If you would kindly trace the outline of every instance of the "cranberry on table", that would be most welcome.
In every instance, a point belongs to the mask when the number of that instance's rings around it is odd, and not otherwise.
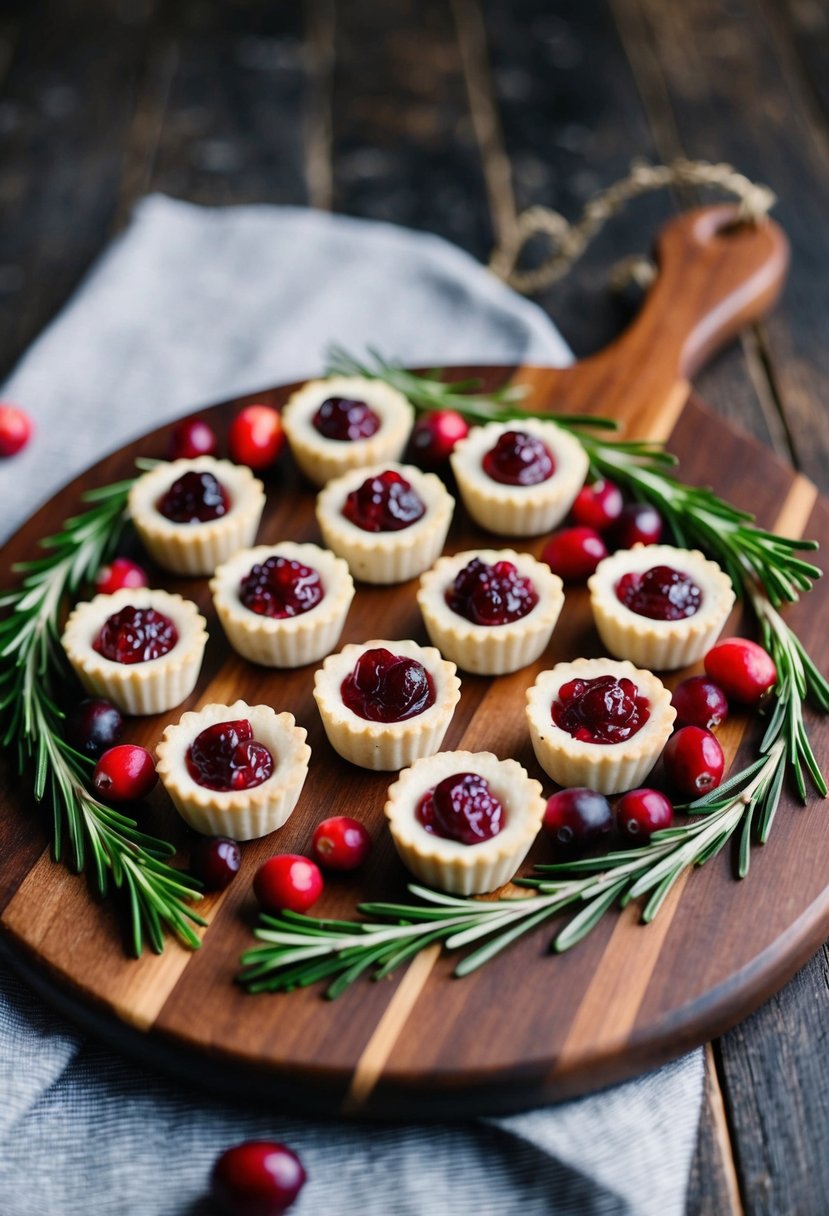
[[[663,521],[658,511],[651,504],[641,503],[632,503],[624,506],[609,534],[614,547],[618,549],[632,548],[636,544],[655,544],[660,541],[663,531]]]
[[[680,727],[668,740],[663,753],[665,773],[671,785],[680,795],[693,799],[701,797],[718,786],[722,780],[725,762],[722,748],[715,736],[709,730],[693,725]]]
[[[261,865],[254,878],[254,892],[260,905],[265,912],[276,913],[285,910],[303,913],[315,903],[323,892],[323,880],[319,868],[315,862],[301,855],[293,854],[282,854],[270,858]]]
[[[676,726],[693,725],[713,731],[726,720],[729,710],[727,698],[722,688],[707,676],[699,675],[690,677],[680,683],[674,690],[672,696],[672,703],[677,713]]]
[[[434,681],[423,665],[417,659],[395,655],[383,646],[364,651],[358,659],[352,672],[341,684],[342,702],[356,715],[368,721],[393,722],[406,720],[423,712],[435,703]]]
[[[621,515],[624,506],[624,502],[621,490],[616,484],[604,479],[600,479],[590,484],[584,486],[577,496],[571,508],[571,516],[575,524],[593,529],[598,532],[602,532],[611,526]]]
[[[356,868],[362,864],[370,854],[372,847],[372,838],[364,824],[358,820],[345,816],[330,817],[319,823],[313,833],[311,849],[314,860],[326,869],[338,871],[348,871]]]
[[[670,827],[673,823],[674,813],[672,802],[660,791],[649,788],[640,788],[625,793],[617,803],[616,812],[616,819],[621,832],[629,839],[642,844],[647,844],[653,833]]]
[[[144,747],[130,744],[120,744],[105,751],[99,759],[93,772],[92,783],[96,791],[104,801],[117,803],[141,800],[151,792],[158,780],[153,757]]]
[[[195,843],[191,852],[191,870],[208,891],[219,891],[225,889],[235,877],[241,865],[241,851],[238,843],[230,837],[200,837]]]
[[[248,465],[254,471],[263,471],[274,463],[284,446],[285,438],[279,413],[271,407],[261,404],[255,404],[243,408],[232,421],[228,436],[229,453],[236,463]]]
[[[337,397],[332,397],[323,401],[311,420],[315,430],[325,438],[340,442],[353,442],[371,437],[380,429],[381,421],[377,414],[363,401]]]
[[[0,457],[9,457],[15,455],[27,445],[33,433],[34,427],[32,421],[24,411],[10,404],[0,404]]]
[[[613,825],[613,815],[608,800],[600,793],[585,787],[576,787],[559,791],[548,799],[543,820],[544,831],[555,845],[566,850],[577,850],[594,844],[610,831]]]
[[[170,460],[183,459],[192,459],[202,456],[214,456],[218,448],[217,436],[211,426],[202,417],[182,421],[175,426],[171,434],[168,447],[168,456]]]
[[[96,574],[94,580],[94,586],[97,593],[102,594],[112,594],[121,588],[141,588],[149,585],[149,578],[147,572],[137,563],[127,558],[117,557],[108,564],[101,567]]]
[[[430,411],[420,415],[415,423],[409,442],[409,449],[415,462],[426,469],[433,470],[443,466],[459,441],[469,434],[469,425],[462,415],[456,411],[447,409]]]
[[[226,1150],[217,1160],[213,1168],[211,1179],[212,1194],[227,1216],[279,1216],[293,1204],[306,1180],[306,1172],[298,1156],[290,1149],[278,1142],[262,1141],[247,1141]]]
[[[473,845],[490,839],[497,835],[505,825],[504,808],[484,777],[477,773],[465,772],[446,777],[434,788],[424,794],[415,808],[415,818],[428,833],[468,845]]]
[[[67,740],[75,750],[91,758],[97,759],[107,750],[117,744],[123,732],[123,718],[116,706],[102,698],[87,698],[76,704],[67,715],[65,728]]]
[[[773,659],[762,646],[749,639],[734,637],[720,642],[708,652],[704,659],[705,672],[720,685],[728,698],[749,705],[756,704],[777,681],[777,671]]]
[[[493,480],[501,484],[520,486],[529,486],[539,484],[549,479],[555,471],[555,464],[552,455],[544,442],[536,435],[524,431],[510,430],[501,434],[493,448],[484,455],[482,465],[484,472]]]
[[[581,582],[594,573],[600,561],[608,555],[608,549],[604,541],[597,531],[584,525],[560,530],[552,534],[542,551],[541,559],[547,563],[552,571],[566,582]]]

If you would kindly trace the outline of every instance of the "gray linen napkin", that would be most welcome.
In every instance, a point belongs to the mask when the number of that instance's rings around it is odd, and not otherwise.
[[[24,358],[1,394],[32,413],[38,437],[20,457],[0,465],[0,517],[9,533],[60,485],[100,456],[150,428],[202,404],[320,372],[326,345],[335,340],[358,352],[368,344],[412,364],[531,361],[561,365],[571,356],[542,311],[508,291],[467,255],[437,238],[384,225],[300,210],[257,206],[213,211],[153,196],[140,203],[132,224],[97,265],[69,305]],[[281,1138],[300,1152],[310,1176],[295,1211],[386,1216],[604,1214],[681,1216],[703,1092],[701,1052],[600,1095],[519,1116],[466,1123],[363,1128],[222,1102],[141,1069],[87,1039],[42,1006],[11,972],[0,967],[0,1212],[5,1216],[192,1216],[210,1211],[203,1198],[212,1161],[225,1146],[249,1136]]]

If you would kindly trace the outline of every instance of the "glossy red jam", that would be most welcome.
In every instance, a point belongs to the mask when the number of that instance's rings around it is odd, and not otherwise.
[[[702,591],[690,576],[665,565],[653,567],[645,572],[631,572],[623,576],[616,585],[615,592],[620,602],[635,613],[649,619],[663,621],[676,621],[689,618],[698,611],[702,602]]]
[[[489,626],[503,625],[524,618],[538,604],[538,595],[530,578],[520,575],[514,564],[508,561],[500,561],[492,565],[474,557],[457,575],[453,583],[445,592],[445,601],[452,611],[475,624]]]
[[[490,839],[497,835],[505,825],[505,813],[502,804],[490,788],[485,778],[476,773],[465,772],[449,776],[423,795],[415,809],[415,817],[428,833],[469,845],[473,845]]]
[[[193,780],[203,787],[222,792],[247,789],[260,785],[271,776],[274,768],[273,758],[265,745],[254,740],[251,723],[245,719],[217,723],[204,729],[193,741],[186,754],[187,769]]]
[[[348,494],[342,512],[345,518],[364,531],[373,533],[403,530],[421,519],[427,509],[417,492],[407,480],[394,470],[387,470],[378,475],[365,480],[361,486]]]
[[[493,448],[484,455],[482,463],[484,470],[489,477],[499,483],[520,486],[529,486],[538,484],[549,479],[555,470],[554,460],[549,450],[540,438],[527,432],[509,430],[503,433]]]
[[[162,657],[171,651],[178,641],[178,634],[174,621],[152,608],[140,608],[126,606],[117,613],[107,619],[92,644],[94,650],[105,658],[126,665],[149,661]]]
[[[273,554],[261,564],[255,564],[241,582],[239,592],[240,601],[254,613],[276,619],[286,619],[306,613],[318,605],[324,597],[324,588],[319,574],[315,569],[295,560]]]
[[[587,679],[574,679],[562,685],[551,708],[552,721],[576,740],[598,744],[612,744],[625,741],[638,732],[649,718],[649,700],[641,695],[633,682],[625,678],[618,680],[612,675]]]
[[[363,401],[337,397],[325,399],[312,418],[312,425],[319,434],[326,438],[337,441],[351,442],[369,438],[379,430],[381,421],[377,414]]]
[[[341,693],[344,704],[357,715],[365,720],[389,723],[408,719],[423,712],[435,703],[435,689],[432,677],[418,660],[395,655],[385,648],[375,648],[364,652],[358,660],[353,671],[342,683]]]
[[[175,481],[156,503],[158,512],[172,522],[180,524],[196,524],[212,521],[225,515],[230,507],[230,499],[226,490],[211,472],[204,470],[190,470]]]

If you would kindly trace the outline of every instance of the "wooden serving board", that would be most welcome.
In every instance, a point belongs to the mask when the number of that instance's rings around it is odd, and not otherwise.
[[[360,899],[401,898],[407,879],[382,822],[382,806],[391,776],[354,769],[335,755],[325,738],[312,697],[312,668],[280,673],[253,667],[230,652],[211,608],[206,579],[172,579],[159,573],[156,582],[193,598],[208,618],[211,637],[200,682],[190,701],[169,714],[129,723],[129,739],[153,747],[167,722],[206,701],[264,701],[291,710],[308,730],[313,753],[309,778],[295,814],[279,834],[245,845],[242,872],[226,892],[207,897],[201,907],[209,922],[200,951],[190,953],[171,940],[163,955],[129,959],[114,906],[94,901],[84,881],[51,862],[43,814],[32,805],[29,782],[0,767],[0,940],[10,958],[52,1001],[123,1048],[210,1085],[330,1113],[377,1115],[465,1114],[516,1109],[591,1090],[645,1069],[721,1032],[780,986],[829,933],[829,828],[821,804],[803,808],[786,792],[768,846],[754,851],[749,878],[738,883],[727,851],[679,884],[654,924],[642,928],[635,907],[609,914],[586,941],[563,957],[548,954],[554,926],[541,928],[466,980],[452,979],[453,957],[430,949],[386,982],[361,981],[334,1004],[320,999],[319,990],[251,997],[233,983],[257,915],[250,882],[258,865],[274,852],[306,850],[314,824],[331,814],[358,813],[375,833],[375,852],[362,873],[330,878],[316,914],[349,918]],[[829,542],[829,504],[767,451],[729,428],[688,395],[688,378],[710,351],[773,303],[786,271],[786,242],[774,224],[725,231],[732,209],[707,208],[671,223],[658,244],[661,272],[633,326],[609,349],[566,370],[493,367],[457,369],[457,375],[480,374],[490,389],[512,377],[528,385],[532,406],[613,414],[629,436],[664,438],[680,458],[683,480],[710,485],[772,527]],[[583,588],[572,590],[543,662],[496,681],[464,675],[462,699],[444,745],[514,756],[553,789],[535,763],[524,722],[524,692],[540,668],[569,657],[601,653]],[[163,455],[169,428],[163,428],[100,462],[36,513],[0,554],[0,586],[15,581],[10,568],[77,508],[82,491],[132,474],[134,457]],[[411,583],[391,588],[359,588],[342,641],[403,637],[426,641]],[[270,480],[260,540],[318,540],[313,495],[285,457]],[[820,665],[826,667],[829,588],[821,583],[789,616]],[[161,790],[146,815],[148,829],[173,838],[186,862],[189,835]],[[758,723],[734,718],[720,734],[730,756],[756,748]],[[470,525],[459,508],[448,549],[493,543]],[[809,718],[818,759],[829,764],[829,725]],[[240,401],[204,410],[222,437]],[[256,396],[280,406],[294,385]],[[550,857],[544,841],[538,841],[525,868]],[[518,546],[539,554],[544,538]]]

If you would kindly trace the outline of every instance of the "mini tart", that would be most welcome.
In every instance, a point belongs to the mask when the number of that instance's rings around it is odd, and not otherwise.
[[[315,675],[314,695],[328,740],[341,757],[358,766],[377,771],[398,770],[419,758],[430,755],[440,747],[460,698],[460,684],[454,663],[444,660],[437,649],[421,646],[410,640],[375,640],[357,644],[348,644],[338,654],[329,656]],[[365,720],[344,704],[341,692],[342,683],[353,671],[359,657],[366,651],[383,647],[396,655],[417,660],[424,666],[434,683],[435,703],[421,713],[401,721],[388,723]]]
[[[730,578],[720,567],[697,550],[687,550],[665,545],[638,545],[630,550],[621,550],[601,561],[588,583],[595,624],[604,645],[612,655],[655,670],[674,670],[698,662],[716,641],[734,605],[735,595]],[[627,573],[644,573],[657,566],[667,566],[690,576],[702,592],[702,603],[692,616],[675,621],[654,620],[636,613],[618,599],[615,589],[619,581]]]
[[[252,662],[274,668],[294,668],[318,661],[331,652],[338,642],[354,593],[354,585],[346,562],[316,545],[285,542],[242,550],[218,568],[210,584],[214,606],[229,642],[235,651]],[[324,588],[323,599],[308,611],[290,618],[278,619],[252,612],[239,598],[240,583],[254,565],[263,563],[272,555],[294,560],[317,570]]]
[[[587,787],[605,794],[611,794],[634,788],[641,783],[658,759],[671,733],[676,714],[671,702],[671,694],[651,672],[635,668],[632,663],[604,658],[588,659],[580,658],[572,662],[560,663],[550,670],[541,673],[527,692],[527,721],[536,758],[546,773],[562,787]],[[623,742],[608,744],[577,740],[552,720],[551,708],[561,686],[574,679],[592,679],[605,675],[630,679],[649,702],[649,717],[636,733]]]
[[[469,515],[479,525],[496,534],[514,536],[535,536],[550,530],[564,518],[583,484],[588,470],[588,458],[580,443],[555,423],[534,419],[474,426],[468,436],[457,443],[450,458],[462,500]],[[555,465],[552,475],[545,481],[529,486],[518,486],[499,483],[487,475],[482,466],[483,458],[495,445],[500,436],[509,431],[527,432],[540,438],[548,448]]]
[[[147,552],[162,567],[177,574],[190,575],[208,575],[239,549],[253,544],[265,504],[264,487],[246,466],[205,456],[162,463],[138,478],[129,493],[128,507],[136,530]],[[230,507],[225,515],[203,523],[183,524],[169,520],[158,511],[156,504],[175,481],[190,471],[207,471],[213,474],[229,495]]]
[[[111,701],[123,712],[133,715],[146,715],[164,712],[178,705],[190,695],[197,681],[207,640],[206,622],[193,603],[176,594],[149,588],[124,588],[110,595],[98,595],[92,601],[79,603],[69,615],[61,641],[71,665],[87,691]],[[129,605],[139,608],[153,608],[173,621],[178,633],[178,641],[168,653],[157,658],[133,664],[123,664],[107,658],[92,648],[106,620]]]
[[[205,835],[225,835],[237,840],[249,840],[263,836],[281,827],[291,815],[299,799],[308,771],[311,750],[306,741],[307,730],[297,726],[293,715],[264,705],[249,706],[241,700],[231,705],[209,704],[198,711],[185,713],[178,723],[167,727],[157,748],[157,772],[175,807],[191,828]],[[268,747],[274,762],[273,774],[260,784],[240,791],[217,791],[202,786],[190,775],[186,762],[187,752],[194,739],[206,728],[219,722],[248,719],[253,729],[254,739]]]
[[[430,639],[443,655],[464,670],[480,675],[499,675],[514,672],[536,660],[547,646],[564,602],[563,581],[546,566],[529,555],[507,550],[471,550],[440,558],[434,566],[421,577],[417,599]],[[506,560],[514,564],[521,575],[530,578],[538,595],[538,602],[527,615],[516,621],[494,626],[475,624],[453,611],[445,600],[445,594],[457,575],[475,557],[490,565]]]
[[[545,808],[541,784],[530,777],[521,765],[512,759],[500,760],[490,752],[446,751],[419,760],[400,774],[399,779],[390,787],[384,810],[397,851],[404,865],[422,882],[453,894],[470,895],[493,891],[511,879],[524,859],[540,828]],[[429,833],[416,819],[415,810],[422,796],[445,778],[463,772],[474,772],[483,776],[505,809],[505,824],[498,834],[488,840],[469,845]]]
[[[390,386],[378,380],[355,377],[333,377],[326,379],[310,381],[290,397],[282,412],[283,426],[298,467],[314,485],[320,486],[350,470],[384,461],[397,461],[402,454],[414,421],[414,410],[407,398]],[[370,437],[351,441],[331,439],[319,433],[311,421],[323,402],[333,397],[347,398],[364,402],[380,419],[379,429]]]
[[[412,466],[388,462],[371,467],[352,470],[330,482],[318,495],[316,511],[318,522],[326,545],[346,561],[354,577],[370,584],[394,584],[414,578],[430,567],[441,553],[454,510],[454,500],[438,477]],[[342,509],[348,494],[357,489],[369,478],[380,475],[387,470],[397,472],[411,484],[425,505],[425,513],[420,519],[399,531],[366,532],[344,517]]]

